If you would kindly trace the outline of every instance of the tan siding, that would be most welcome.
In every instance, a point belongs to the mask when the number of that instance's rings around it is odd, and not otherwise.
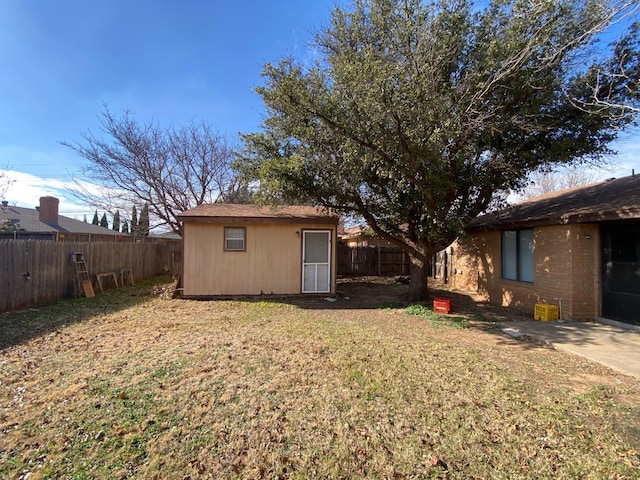
[[[302,229],[316,229],[331,230],[335,246],[335,227],[323,225],[269,224],[246,224],[246,252],[225,252],[223,248],[224,235],[223,231],[224,225],[186,222],[184,226],[184,239],[185,243],[183,283],[185,296],[244,295],[273,294],[298,294],[301,290],[301,263]],[[335,279],[335,254],[331,270]],[[332,280],[332,291],[335,291],[335,282]]]

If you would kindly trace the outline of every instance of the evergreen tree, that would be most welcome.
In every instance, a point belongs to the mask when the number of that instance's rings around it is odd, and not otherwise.
[[[140,215],[138,225],[138,231],[140,236],[149,236],[150,227],[149,214],[149,205],[147,202],[142,209]]]
[[[108,221],[106,215],[106,213],[103,213],[103,215],[100,221],[100,226],[105,227],[103,228],[108,228]]]
[[[116,210],[115,215],[114,213],[113,220],[112,229],[115,231],[120,231],[120,217],[119,210]]]
[[[122,226],[122,233],[124,234],[128,234],[129,232],[129,226],[127,221],[125,220]]]
[[[131,218],[130,231],[135,237],[138,233],[138,221],[137,210],[135,205],[133,205]]]
[[[94,216],[92,222],[93,225],[99,225],[99,219],[97,211],[97,209],[94,214]]]

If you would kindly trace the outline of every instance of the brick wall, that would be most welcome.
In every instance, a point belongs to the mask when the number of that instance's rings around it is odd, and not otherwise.
[[[573,248],[572,241],[572,225],[558,225],[534,228],[534,260],[535,264],[534,277],[534,283],[531,287],[536,294],[533,300],[528,306],[532,313],[535,303],[547,303],[559,306],[559,298],[563,303],[563,317],[569,318],[571,308],[572,286],[573,282],[572,255]]]
[[[599,312],[599,230],[597,225],[563,225],[538,227],[534,229],[534,283],[528,283],[501,279],[501,236],[499,230],[471,235],[453,245],[451,285],[456,289],[476,292],[493,304],[511,307],[533,315],[535,303],[547,303],[557,305],[562,297],[563,318],[576,320],[593,319]]]
[[[597,224],[585,224],[583,225],[574,225],[572,231],[572,277],[573,293],[570,308],[571,317],[566,317],[575,320],[591,320],[600,315],[600,303],[601,281],[600,267],[601,263],[600,231]]]

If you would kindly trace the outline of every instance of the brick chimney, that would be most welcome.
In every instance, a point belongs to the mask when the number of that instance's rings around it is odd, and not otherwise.
[[[40,197],[39,220],[52,225],[58,225],[58,213],[59,201],[56,197],[47,196],[45,197]]]

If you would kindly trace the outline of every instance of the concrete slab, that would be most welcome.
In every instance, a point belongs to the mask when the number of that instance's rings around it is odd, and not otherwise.
[[[530,336],[549,344],[558,349],[582,356],[596,362],[600,363],[625,374],[640,378],[640,332],[619,327],[592,322],[574,322],[573,321],[524,321],[504,322],[500,325],[504,332],[512,336],[514,332]]]

